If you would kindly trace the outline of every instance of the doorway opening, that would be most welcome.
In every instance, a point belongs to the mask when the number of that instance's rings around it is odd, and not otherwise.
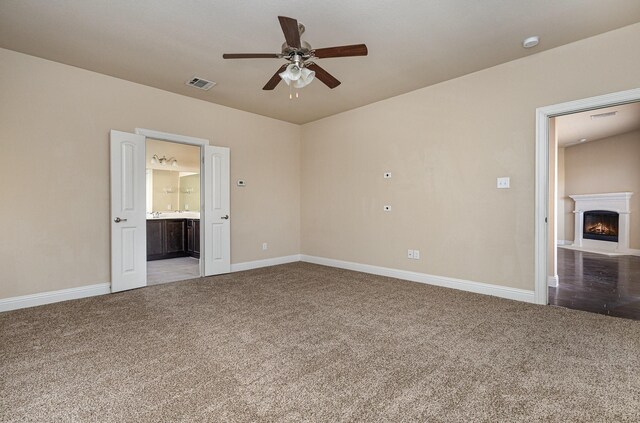
[[[630,213],[640,208],[640,91],[638,89],[537,109],[536,155],[536,303],[549,304],[615,316],[640,319],[640,215]]]
[[[231,251],[230,244],[230,149],[226,147],[210,146],[209,140],[145,129],[137,128],[135,134],[114,130],[110,132],[111,200],[111,291],[116,292],[147,286],[147,220],[156,221],[163,217],[170,220],[176,216],[162,213],[177,213],[177,219],[185,219],[186,254],[196,256],[196,237],[199,224],[199,276],[212,276],[230,272]],[[161,197],[163,202],[154,210],[153,200],[146,197],[148,183],[153,191],[152,177],[147,180],[146,149],[146,138],[179,144],[195,146],[199,150],[200,184],[199,222],[195,222],[197,215],[184,215],[195,212],[193,198],[183,198],[183,207],[179,207],[180,198],[177,185],[160,185],[158,189],[169,188],[161,194],[178,194],[177,200],[170,197]],[[161,228],[166,232],[157,235],[175,243],[161,243],[161,249],[155,250],[156,254],[185,254],[180,251],[180,239],[169,232],[182,230],[180,224],[173,225],[165,223]],[[165,166],[178,167],[180,162],[174,157],[150,151],[149,160]],[[186,189],[184,194],[196,193],[196,188]],[[155,217],[147,212],[147,203],[151,204],[151,213],[155,211]],[[190,230],[193,235],[191,243],[186,235]],[[185,204],[189,204],[189,212],[185,211]],[[184,173],[184,177],[193,176]]]
[[[200,252],[201,147],[147,138],[146,143],[146,235],[147,257],[147,286],[201,277]]]

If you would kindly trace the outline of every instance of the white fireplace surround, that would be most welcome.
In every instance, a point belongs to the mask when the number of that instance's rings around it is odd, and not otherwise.
[[[573,247],[590,251],[601,251],[605,253],[629,253],[630,221],[630,199],[633,193],[631,192],[619,192],[615,193],[583,194],[569,195],[575,202],[575,234]],[[588,239],[583,239],[583,231],[584,213],[595,210],[611,211],[618,213],[619,217],[618,238],[618,242],[612,242]]]

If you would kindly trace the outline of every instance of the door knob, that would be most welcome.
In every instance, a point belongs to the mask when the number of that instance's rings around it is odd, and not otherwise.
[[[125,222],[128,220],[126,219],[122,219],[118,217],[117,216],[114,220],[115,223]]]
[[[226,216],[222,216],[221,219],[228,220],[229,219],[229,215],[224,215]]]

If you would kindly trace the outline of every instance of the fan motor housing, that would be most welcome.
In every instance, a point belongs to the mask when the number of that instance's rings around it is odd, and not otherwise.
[[[308,42],[301,40],[301,48],[296,48],[288,46],[286,43],[283,43],[281,51],[283,56],[292,56],[297,54],[305,58],[309,57],[312,50],[312,48]]]

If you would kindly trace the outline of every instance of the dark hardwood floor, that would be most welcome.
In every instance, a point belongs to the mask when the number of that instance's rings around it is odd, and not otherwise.
[[[614,316],[640,320],[640,257],[634,256],[609,256],[558,248],[558,266],[559,286],[555,288],[549,288],[549,304]]]

